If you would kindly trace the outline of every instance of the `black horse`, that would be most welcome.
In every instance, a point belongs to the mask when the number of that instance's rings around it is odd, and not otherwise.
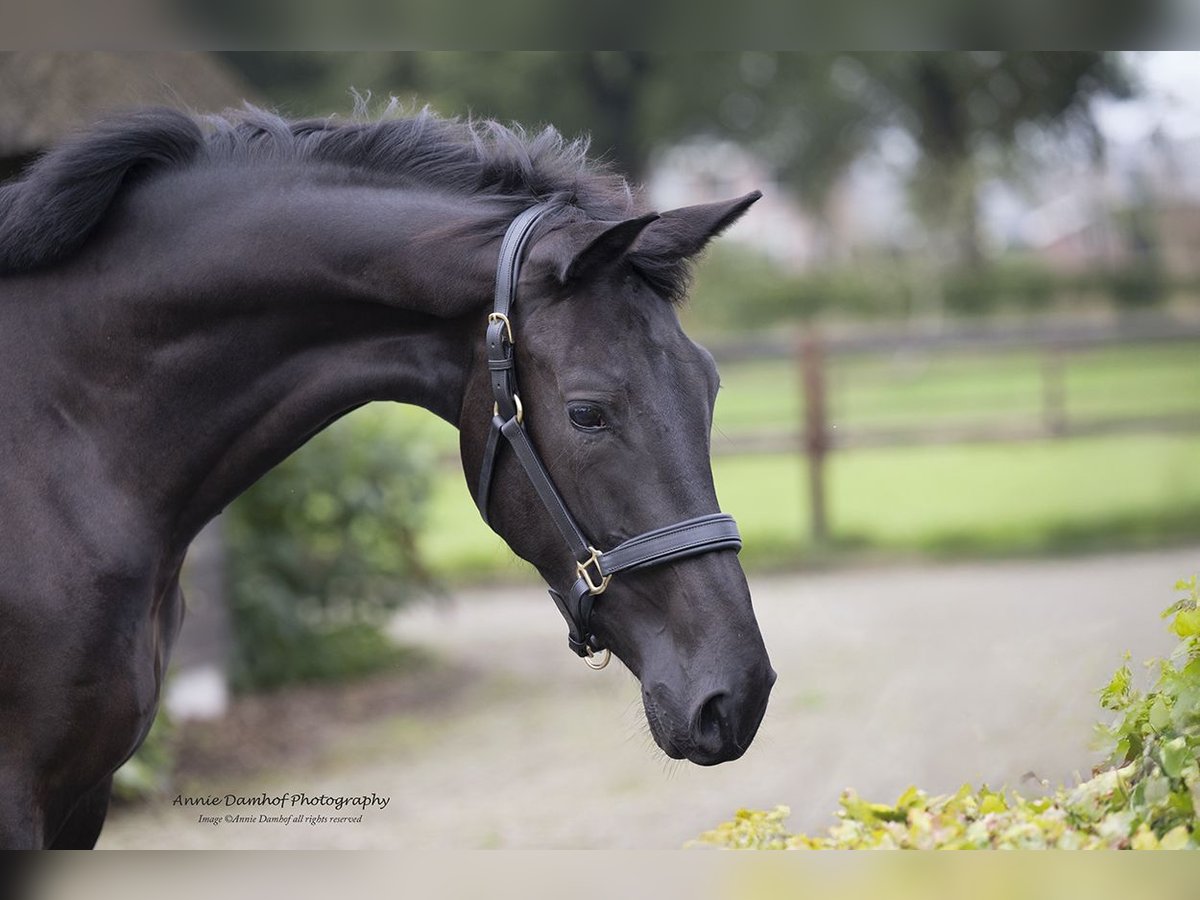
[[[515,218],[540,203],[503,339],[519,368],[524,432],[582,531],[601,549],[653,528],[718,511],[707,450],[718,377],[711,356],[683,335],[676,316],[694,256],[758,197],[647,215],[625,181],[586,159],[586,147],[547,130],[532,136],[491,123],[467,124],[424,115],[365,123],[291,122],[257,111],[206,120],[153,110],[113,121],[51,151],[0,195],[0,846],[94,846],[106,814],[112,776],[149,730],[183,609],[178,573],[191,540],[230,501],[331,421],[372,400],[420,404],[460,428],[462,462],[473,487],[483,464],[494,404],[485,334],[502,240]],[[758,729],[774,677],[735,552],[720,549],[621,575],[594,604],[588,640],[612,650],[641,680],[646,716],[657,744],[670,756],[709,765],[741,756]],[[483,509],[493,528],[560,593],[569,592],[581,569],[512,450],[499,453]]]

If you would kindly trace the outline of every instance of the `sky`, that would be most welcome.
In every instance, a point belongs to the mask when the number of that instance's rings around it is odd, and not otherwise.
[[[1139,141],[1149,136],[1155,127],[1161,127],[1169,139],[1177,141],[1200,138],[1200,51],[1157,51],[1129,53],[1128,59],[1144,88],[1143,95],[1132,101],[1101,101],[1096,104],[1095,112],[1102,131],[1111,140],[1122,143]]]
[[[1177,148],[1174,158],[1183,168],[1176,174],[1179,193],[1200,197],[1200,157],[1191,152],[1200,146],[1200,51],[1140,51],[1124,55],[1141,90],[1132,100],[1095,100],[1092,107],[1095,120],[1107,143],[1109,187],[1123,197],[1130,183],[1130,173],[1145,168],[1151,161],[1150,150],[1155,132]],[[983,188],[981,215],[987,231],[1001,243],[1038,241],[1038,234],[1073,229],[1093,213],[1097,184],[1086,176],[1088,165],[1082,160],[1048,168],[1023,186],[993,182]],[[877,205],[879,229],[902,233],[914,225],[905,207],[901,182],[890,184],[891,203]],[[870,184],[870,197],[888,197],[887,185]]]

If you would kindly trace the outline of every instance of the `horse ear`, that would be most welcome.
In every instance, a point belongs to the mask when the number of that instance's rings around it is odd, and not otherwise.
[[[656,212],[616,223],[608,222],[593,222],[573,227],[582,233],[582,248],[563,262],[559,270],[559,279],[564,284],[587,279],[621,259],[642,233],[645,228],[660,217]]]
[[[636,255],[669,259],[685,259],[695,256],[715,237],[739,219],[763,194],[757,190],[733,200],[690,206],[664,212],[656,224],[645,231],[635,250]]]

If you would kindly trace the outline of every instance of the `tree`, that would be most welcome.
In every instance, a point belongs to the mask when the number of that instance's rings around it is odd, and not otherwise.
[[[909,176],[913,208],[954,261],[974,266],[982,260],[978,222],[978,190],[987,165],[1009,161],[1027,147],[1036,133],[1080,137],[1092,154],[1102,152],[1102,140],[1091,115],[1091,101],[1098,96],[1129,97],[1134,87],[1115,53],[1091,52],[1003,52],[851,53],[796,60],[791,54],[779,54],[779,76],[764,86],[761,106],[770,111],[753,130],[782,175],[819,212],[831,186],[857,158],[870,151],[885,130],[899,129],[917,149],[917,160]]]
[[[982,260],[978,222],[978,189],[982,174],[980,163],[985,154],[999,157],[1022,148],[1022,138],[1041,132],[1082,137],[1093,155],[1102,153],[1102,139],[1091,115],[1091,101],[1099,95],[1129,97],[1133,86],[1115,54],[1088,52],[1041,52],[861,54],[855,56],[867,78],[861,102],[872,110],[876,127],[901,127],[921,151],[911,178],[914,207],[933,232],[945,236],[958,261],[975,266]]]

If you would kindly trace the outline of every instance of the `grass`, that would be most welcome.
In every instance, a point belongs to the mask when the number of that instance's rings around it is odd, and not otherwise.
[[[1039,421],[1043,403],[1042,359],[1031,352],[972,356],[956,354],[834,359],[830,367],[830,417],[832,422],[845,427],[1006,418]],[[1191,343],[1174,345],[1142,345],[1071,353],[1064,357],[1064,385],[1068,414],[1078,422],[1118,416],[1200,413],[1200,346]],[[796,428],[803,410],[796,365],[785,359],[724,366],[716,423],[719,433],[730,435],[756,428]]]
[[[882,449],[849,452],[830,457],[827,486],[833,545],[818,552],[808,540],[806,476],[801,458],[790,455],[717,457],[714,472],[721,506],[737,518],[746,542],[742,557],[748,566],[774,566],[817,561],[830,553],[866,551],[937,556],[1039,554],[1109,548],[1151,546],[1200,537],[1200,436],[1139,435],[1016,444]],[[460,473],[443,473],[438,477],[422,549],[436,572],[455,581],[487,576],[520,577],[528,570],[480,520]]]
[[[833,547],[954,555],[992,555],[1063,552],[1096,547],[1151,544],[1200,535],[1200,437],[1151,435],[1002,445],[977,445],[866,450],[831,456],[826,480]],[[802,463],[794,456],[722,458],[714,465],[721,505],[738,518],[746,537],[748,561],[778,562],[787,553],[811,555],[806,519],[808,499]],[[785,495],[797,498],[795,503],[780,502]]]
[[[722,507],[737,517],[747,543],[742,557],[750,567],[815,563],[847,554],[965,556],[1057,553],[1117,547],[1141,547],[1200,538],[1200,435],[1145,434],[1009,444],[863,449],[832,454],[828,461],[827,488],[831,535],[829,546],[815,549],[808,538],[805,463],[798,455],[716,456],[713,470]],[[1042,415],[1041,359],[1032,353],[836,360],[831,370],[831,420],[841,428],[994,420],[1035,421]],[[1064,362],[1068,414],[1074,421],[1200,412],[1200,345],[1181,344],[1114,348],[1069,354]],[[480,520],[458,468],[437,473],[422,549],[433,571],[452,581],[527,577],[529,571]],[[801,410],[796,367],[786,360],[724,366],[713,441],[752,430],[797,428]],[[454,429],[417,410],[398,408],[406,432],[420,431],[442,452],[452,452],[457,442]]]

